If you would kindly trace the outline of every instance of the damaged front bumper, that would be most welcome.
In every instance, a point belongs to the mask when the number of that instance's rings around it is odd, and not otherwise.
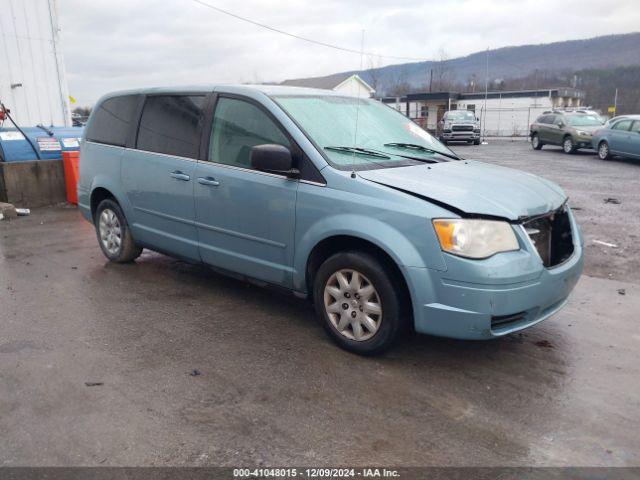
[[[579,279],[583,268],[583,257],[582,240],[574,218],[570,213],[574,250],[570,257],[562,263],[553,267],[545,267],[523,229],[517,229],[521,250],[499,254],[484,260],[470,260],[446,254],[447,271],[441,271],[425,268],[405,267],[404,271],[412,293],[415,330],[421,333],[461,339],[487,339],[502,336],[531,326],[544,320],[562,308]]]

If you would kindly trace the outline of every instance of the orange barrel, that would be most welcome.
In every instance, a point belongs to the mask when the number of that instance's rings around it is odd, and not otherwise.
[[[63,166],[65,179],[67,203],[76,204],[78,203],[77,196],[77,185],[79,177],[79,151],[63,151],[62,154]]]

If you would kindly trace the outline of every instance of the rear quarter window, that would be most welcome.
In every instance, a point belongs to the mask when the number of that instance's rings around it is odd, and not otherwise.
[[[138,95],[124,95],[126,96],[111,97],[102,102],[93,112],[86,133],[86,139],[89,141],[117,146],[126,146],[134,122],[140,96]]]

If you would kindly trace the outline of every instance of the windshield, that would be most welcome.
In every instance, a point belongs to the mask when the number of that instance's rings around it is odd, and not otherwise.
[[[468,121],[475,122],[475,116],[474,112],[470,111],[462,110],[457,111],[450,111],[445,114],[445,120],[449,121],[453,120],[458,121]]]
[[[576,115],[574,116],[568,116],[567,119],[568,124],[572,126],[601,126],[604,122],[602,118],[596,115]]]
[[[448,161],[456,156],[427,132],[399,112],[378,101],[331,95],[279,95],[272,97],[323,152],[333,167],[344,170],[354,169],[359,170],[404,166],[427,162]]]

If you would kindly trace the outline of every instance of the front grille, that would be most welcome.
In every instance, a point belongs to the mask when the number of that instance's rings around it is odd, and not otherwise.
[[[474,127],[473,125],[453,125],[452,128],[453,131],[473,131]]]
[[[516,323],[521,321],[525,318],[526,312],[520,312],[508,315],[494,316],[491,317],[491,328],[493,329],[505,327],[511,324]]]
[[[570,222],[568,213],[564,205],[562,208],[549,214],[531,219],[522,223],[524,228],[536,249],[545,267],[552,267],[562,263],[572,255],[573,251],[573,241]]]

